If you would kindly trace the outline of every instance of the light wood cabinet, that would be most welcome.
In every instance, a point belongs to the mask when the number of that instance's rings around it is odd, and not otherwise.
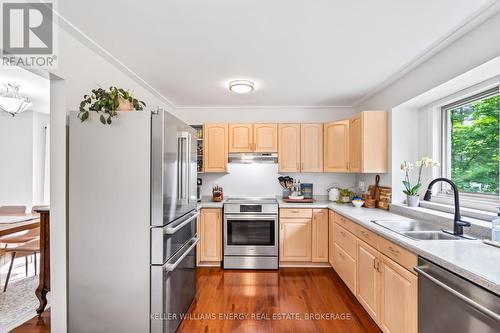
[[[323,172],[323,124],[301,124],[301,143],[300,145],[301,149],[300,158],[301,162],[300,167],[300,172]]]
[[[229,124],[229,152],[232,153],[261,152],[278,152],[278,143],[277,124]]]
[[[360,114],[350,119],[349,126],[349,170],[352,172],[362,172],[362,147],[361,149],[362,141],[362,128],[361,126],[362,118],[361,114]]]
[[[294,219],[280,219],[280,239],[279,260],[286,262],[300,261],[301,262],[311,261],[311,219],[305,219],[298,218]]]
[[[335,213],[330,213],[330,221],[334,221],[332,230],[332,224],[330,223],[330,235],[333,235],[333,258],[330,262],[338,274],[370,315],[385,333],[416,333],[418,324],[417,302],[418,302],[417,286],[418,277],[412,272],[417,263],[416,255],[340,215]]]
[[[204,124],[204,147],[203,160],[204,172],[210,173],[223,172],[227,172],[228,154],[228,124]]]
[[[369,245],[358,239],[357,248],[357,297],[359,301],[370,315],[376,322],[379,322],[380,306],[380,255],[378,251]]]
[[[312,224],[312,262],[328,262],[329,257],[328,240],[328,226],[328,209],[313,209]]]
[[[381,297],[380,320],[379,325],[384,332],[389,333],[416,333],[418,325],[417,301],[418,297],[417,290],[417,277],[404,268],[385,256],[382,256],[381,265]]]
[[[328,234],[329,239],[328,243],[329,247],[328,246],[329,257],[329,261],[330,265],[334,268],[336,268],[335,262],[334,259],[334,245],[335,239],[334,234],[336,226],[335,227],[334,217],[334,213],[331,211],[329,211],[329,227]]]
[[[349,120],[349,172],[370,173],[387,172],[388,168],[388,156],[387,152],[388,138],[388,119],[387,112],[383,111],[364,111]]]
[[[334,245],[334,252],[336,268],[336,271],[341,278],[354,295],[356,295],[356,261],[336,243]]]
[[[278,124],[278,159],[279,167],[278,165],[279,172],[300,172],[300,133],[301,131],[300,124]]]
[[[254,152],[278,152],[278,124],[253,124]]]
[[[337,122],[328,123],[324,125],[324,172],[349,172],[349,120],[335,121]]]
[[[222,257],[222,209],[218,208],[205,208],[201,210],[199,220],[199,227],[198,231],[200,240],[197,251],[199,255],[199,262],[210,263],[210,262],[220,264]]]
[[[229,124],[229,153],[236,153],[253,152],[253,133],[253,124]]]

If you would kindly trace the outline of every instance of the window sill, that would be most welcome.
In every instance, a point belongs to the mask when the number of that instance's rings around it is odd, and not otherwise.
[[[488,210],[479,209],[475,209],[467,207],[461,205],[460,210],[462,216],[485,221],[490,222],[498,216],[495,213]],[[454,206],[452,201],[450,204],[446,203],[430,201],[424,201],[420,200],[420,207],[427,208],[433,210],[447,213],[454,214]],[[431,199],[434,200],[434,197]]]

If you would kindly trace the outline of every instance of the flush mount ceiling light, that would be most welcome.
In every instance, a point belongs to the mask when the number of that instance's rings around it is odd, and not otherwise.
[[[252,92],[254,89],[254,83],[250,81],[246,80],[234,80],[229,83],[229,90],[232,92],[240,94],[244,94]]]
[[[19,90],[20,86],[12,84],[4,84],[6,88],[6,92],[0,96],[0,109],[14,116],[27,110],[32,104],[27,98],[24,98],[19,95]]]

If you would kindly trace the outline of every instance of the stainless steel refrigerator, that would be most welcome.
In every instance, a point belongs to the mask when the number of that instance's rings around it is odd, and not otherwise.
[[[183,315],[193,300],[196,289],[196,246],[199,240],[196,232],[197,206],[197,158],[195,133],[192,128],[167,112],[161,111],[120,112],[111,125],[102,125],[94,114],[82,124],[73,111],[70,115],[69,139],[68,276],[68,326],[70,332],[175,332]]]

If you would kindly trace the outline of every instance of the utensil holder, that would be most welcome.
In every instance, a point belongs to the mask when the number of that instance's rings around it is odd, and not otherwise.
[[[289,197],[291,193],[290,189],[283,189],[282,193],[282,197],[285,198],[289,198]]]

